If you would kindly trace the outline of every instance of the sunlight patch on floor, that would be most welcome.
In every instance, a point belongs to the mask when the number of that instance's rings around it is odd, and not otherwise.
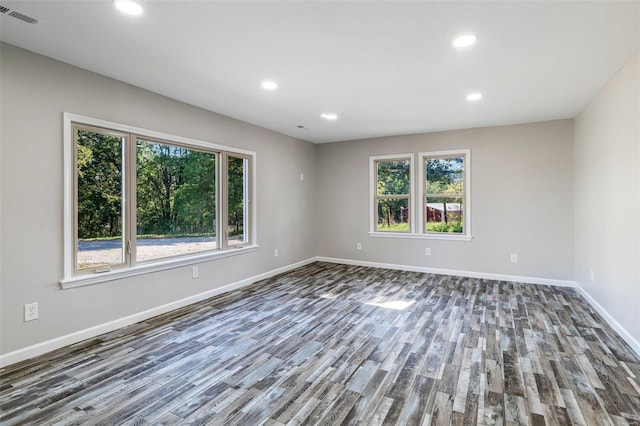
[[[415,300],[390,300],[392,301],[380,302],[368,302],[365,304],[379,307],[398,310],[403,310],[409,307],[415,303]]]
[[[320,295],[321,298],[330,299],[334,299],[338,297],[338,295],[337,294],[329,293],[325,293]]]

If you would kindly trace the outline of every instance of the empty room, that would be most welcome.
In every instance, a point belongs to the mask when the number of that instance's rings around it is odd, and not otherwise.
[[[640,425],[640,1],[180,1],[174,0],[0,1],[0,424],[5,425],[342,425]]]

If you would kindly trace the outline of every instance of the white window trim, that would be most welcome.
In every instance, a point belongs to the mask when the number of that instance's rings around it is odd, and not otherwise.
[[[105,282],[139,275],[191,265],[215,259],[223,258],[256,251],[260,247],[257,245],[251,245],[223,251],[211,252],[201,252],[191,255],[164,259],[159,261],[139,264],[133,267],[116,269],[103,273],[97,273],[74,276],[61,280],[60,283],[63,289],[67,289]]]
[[[405,236],[412,235],[415,231],[416,218],[415,215],[415,202],[414,153],[403,154],[383,155],[369,157],[370,194],[370,200],[369,204],[370,208],[370,229],[369,234],[385,236]],[[375,165],[377,161],[384,160],[392,161],[397,160],[406,160],[407,158],[410,162],[410,175],[409,204],[409,210],[410,216],[408,233],[375,231],[376,222],[375,211],[377,207],[376,203],[377,187],[377,173]]]
[[[142,128],[106,121],[71,113],[63,112],[63,165],[64,169],[63,198],[64,205],[63,210],[64,217],[63,230],[63,251],[64,255],[63,278],[59,281],[63,289],[98,283],[178,267],[255,251],[259,246],[257,240],[257,228],[256,201],[258,197],[256,182],[256,152],[174,135]],[[214,252],[201,252],[190,255],[168,258],[102,273],[74,275],[74,213],[74,185],[75,173],[73,160],[75,143],[73,135],[73,126],[74,122],[143,136],[190,146],[245,155],[251,158],[250,165],[250,175],[252,190],[247,202],[250,213],[248,221],[251,245]]]
[[[472,240],[471,227],[471,150],[469,149],[461,149],[459,150],[435,151],[418,153],[418,187],[420,202],[420,219],[418,229],[418,233],[430,239],[460,240],[468,241]],[[424,229],[424,222],[422,205],[424,197],[424,161],[425,157],[445,156],[450,157],[460,156],[463,155],[465,159],[464,164],[464,198],[463,202],[464,210],[464,234],[453,235],[442,233],[443,234],[426,233]]]
[[[471,149],[460,149],[458,150],[435,151],[404,154],[382,155],[369,157],[369,172],[370,188],[369,207],[370,219],[369,236],[374,237],[408,239],[437,240],[464,241],[472,241],[471,222]],[[423,160],[425,156],[441,156],[448,156],[465,155],[465,194],[464,205],[466,206],[464,215],[465,233],[456,235],[445,233],[438,234],[434,233],[425,233],[422,206],[424,183],[422,178],[424,171]],[[393,160],[410,158],[411,176],[411,190],[410,198],[411,220],[409,233],[385,232],[375,231],[375,215],[376,177],[375,162],[381,160]],[[417,154],[418,167],[414,168],[414,160]],[[415,183],[417,178],[417,192]]]
[[[368,235],[372,237],[410,239],[433,240],[440,240],[463,241],[472,241],[473,237],[465,235],[439,234],[421,234],[415,233],[411,234],[403,233],[381,232],[369,232]]]

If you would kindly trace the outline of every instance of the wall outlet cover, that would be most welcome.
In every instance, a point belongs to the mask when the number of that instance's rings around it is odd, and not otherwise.
[[[24,307],[24,322],[31,321],[38,319],[39,315],[39,309],[38,304],[36,301],[35,303],[25,304]]]

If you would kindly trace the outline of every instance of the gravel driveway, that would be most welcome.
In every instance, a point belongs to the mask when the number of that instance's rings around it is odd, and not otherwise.
[[[160,258],[216,249],[217,245],[216,237],[182,237],[178,238],[164,238],[142,239],[137,239],[137,262]],[[109,240],[107,241],[92,241],[86,242],[80,241],[78,244],[78,264],[82,267],[87,268],[120,263],[122,258],[122,240]]]

